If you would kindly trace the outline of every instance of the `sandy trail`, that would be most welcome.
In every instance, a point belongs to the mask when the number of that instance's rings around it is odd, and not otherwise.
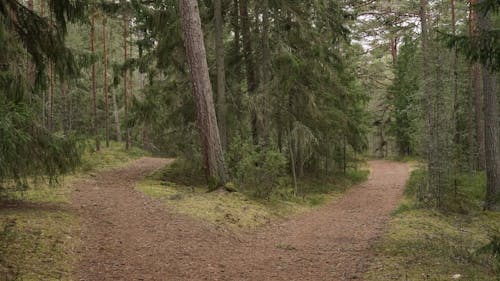
[[[82,224],[82,234],[81,261],[75,273],[75,280],[282,280],[360,280],[371,257],[369,248],[373,241],[382,234],[391,211],[396,207],[409,173],[407,165],[388,161],[370,161],[372,172],[368,181],[350,189],[339,199],[321,208],[268,227],[256,233],[236,235],[219,230],[215,227],[173,212],[163,207],[161,202],[147,197],[134,189],[134,184],[149,173],[169,163],[167,159],[143,158],[124,168],[108,171],[75,183],[71,201],[78,211]]]

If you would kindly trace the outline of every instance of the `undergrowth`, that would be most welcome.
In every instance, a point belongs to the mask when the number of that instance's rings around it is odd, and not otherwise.
[[[209,192],[203,173],[193,172],[188,163],[182,160],[177,160],[171,165],[155,173],[136,186],[141,191],[150,196],[164,201],[166,205],[181,213],[212,223],[242,229],[251,229],[267,224],[270,220],[282,218],[311,209],[335,198],[344,192],[346,188],[367,178],[368,171],[348,170],[347,175],[338,175],[327,177],[307,177],[299,181],[299,196],[294,196],[290,179],[284,178],[280,179],[280,184],[273,184],[271,191],[263,193],[261,187],[255,187],[233,183],[228,184],[239,192],[229,192],[221,191]]]
[[[425,181],[426,174],[425,170],[417,169],[412,174],[408,182],[404,198],[399,207],[393,214],[389,227],[389,231],[374,247],[376,257],[365,277],[367,281],[384,280],[446,280],[491,281],[500,280],[500,244],[499,240],[500,228],[500,213],[482,211],[485,189],[485,176],[482,172],[473,176],[463,175],[458,176],[456,190],[447,198],[445,206],[439,210],[431,208],[417,200],[418,187]]]

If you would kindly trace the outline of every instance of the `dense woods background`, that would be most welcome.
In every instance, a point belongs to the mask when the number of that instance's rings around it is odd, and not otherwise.
[[[497,94],[499,3],[493,0],[475,1],[327,1],[225,0],[203,1],[116,1],[30,0],[26,2],[6,0],[0,6],[1,73],[0,118],[0,178],[4,184],[27,185],[26,178],[34,176],[55,177],[77,166],[83,149],[90,138],[95,151],[115,140],[124,141],[126,147],[140,146],[160,155],[177,157],[186,174],[205,174],[208,184],[213,188],[237,186],[267,197],[277,186],[289,185],[297,194],[299,180],[305,176],[326,177],[344,173],[357,165],[363,155],[383,157],[420,156],[427,162],[427,174],[418,192],[421,202],[442,208],[455,196],[458,176],[486,170],[487,180],[486,209],[500,209],[500,168]]]

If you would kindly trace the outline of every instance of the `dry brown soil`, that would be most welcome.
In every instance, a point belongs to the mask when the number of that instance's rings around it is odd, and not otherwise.
[[[134,189],[134,184],[149,173],[169,163],[166,159],[143,158],[126,167],[105,172],[76,183],[72,195],[72,201],[79,214],[82,225],[82,245],[80,250],[81,260],[75,272],[75,280],[253,280],[360,280],[371,258],[370,245],[382,234],[388,218],[401,196],[403,187],[408,177],[408,167],[404,164],[385,161],[370,161],[371,173],[368,181],[350,189],[339,199],[313,211],[302,214],[283,222],[277,222],[253,233],[237,234],[174,212],[164,207],[163,203],[147,197]]]

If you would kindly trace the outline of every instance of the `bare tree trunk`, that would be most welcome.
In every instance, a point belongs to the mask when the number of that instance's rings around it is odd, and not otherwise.
[[[248,10],[248,0],[240,0],[239,6],[240,10],[240,16],[242,33],[243,43],[243,56],[244,56],[247,80],[247,89],[250,94],[254,94],[257,89],[257,79],[255,70],[255,66],[253,56],[251,33],[250,28],[250,20]],[[257,144],[259,140],[257,118],[256,112],[252,108],[251,119],[252,136],[253,138],[254,144]]]
[[[433,102],[435,102],[430,83],[429,41],[429,29],[428,6],[428,0],[420,0],[421,39],[423,59],[423,75],[422,79],[423,83],[424,107],[426,111],[426,128],[427,132],[426,141],[426,154],[428,169],[428,187],[430,188],[430,192],[434,195],[437,203],[436,205],[439,206],[441,202],[440,197],[440,179],[441,177],[438,165],[438,155],[437,147],[439,139],[438,140],[435,112],[435,108]]]
[[[67,120],[68,116],[67,103],[67,84],[65,80],[61,82],[60,90],[61,100],[60,120],[63,132],[66,135],[68,131],[68,124]]]
[[[226,91],[225,65],[224,52],[223,33],[224,27],[222,11],[222,0],[214,0],[215,33],[216,56],[217,72],[217,116],[219,127],[221,141],[224,151],[227,147],[227,133],[226,116],[227,112],[226,99]]]
[[[476,127],[477,158],[477,170],[485,170],[486,163],[485,156],[485,140],[483,102],[482,88],[481,75],[481,67],[478,63],[474,63],[472,67],[472,77],[475,96]],[[472,7],[471,7],[469,23],[469,35],[472,37],[477,35],[477,11],[473,7],[477,4],[477,0],[471,0],[470,3]]]
[[[122,142],[121,127],[119,116],[118,108],[116,99],[116,95],[113,91],[112,93],[113,110],[113,114],[115,122],[116,135],[116,139],[118,142]]]
[[[484,102],[485,148],[486,164],[487,186],[485,209],[500,211],[500,155],[499,153],[498,102],[496,91],[497,90],[495,74],[489,69],[489,65],[482,64]],[[481,31],[491,31],[491,22],[488,14],[486,14],[482,13],[478,13],[478,26]],[[485,0],[479,0],[480,4]]]
[[[393,65],[395,65],[397,60],[398,52],[398,48],[397,50],[398,44],[398,37],[395,37],[390,39],[390,45],[392,60]]]
[[[106,18],[104,15],[102,24],[103,28],[103,62],[104,74],[103,93],[105,105],[105,131],[106,147],[109,147],[110,138],[109,131],[109,101],[108,90],[107,69],[108,65],[107,58],[107,43],[106,22]]]
[[[214,188],[224,185],[227,181],[227,175],[221,143],[213,99],[212,90],[208,69],[206,54],[197,1],[185,0],[179,0],[182,28],[187,59],[190,71],[193,94],[195,102],[197,122],[204,154],[204,162],[210,184],[215,185],[210,187]]]
[[[49,104],[48,123],[48,128],[51,133],[53,130],[53,121],[54,93],[54,63],[50,61],[49,62],[49,91],[48,100]]]
[[[264,96],[264,104],[262,104],[263,112],[262,120],[261,125],[261,132],[266,145],[270,144],[270,127],[271,113],[269,111],[265,110],[266,106],[264,106],[270,102],[269,92],[271,77],[271,63],[270,36],[270,25],[269,4],[269,0],[263,0],[262,3],[262,62],[261,71],[262,69],[262,92]]]
[[[95,62],[93,62],[92,65],[92,79],[92,95],[93,117],[93,132],[95,139],[96,151],[100,151],[100,143],[98,133],[97,109],[96,98],[96,77]],[[95,48],[94,44],[95,38],[95,16],[94,13],[91,17],[91,49],[92,55],[95,55]]]
[[[128,118],[128,108],[129,106],[127,89],[128,85],[127,84],[127,71],[124,71],[123,76],[123,85],[124,107],[124,119],[127,120]],[[127,45],[128,35],[128,18],[124,15],[123,22],[123,39],[124,61],[126,61],[128,57],[127,51],[128,49]],[[126,128],[125,139],[125,143],[126,141],[125,148],[128,150],[130,147],[130,131],[128,127]]]
[[[468,158],[468,165],[469,175],[472,176],[474,172],[474,168],[476,163],[477,163],[475,155],[476,148],[475,144],[474,133],[475,128],[474,127],[474,87],[473,82],[471,78],[473,73],[471,66],[469,69],[470,76],[469,79],[469,91],[467,97],[467,132],[468,152],[467,150]]]

